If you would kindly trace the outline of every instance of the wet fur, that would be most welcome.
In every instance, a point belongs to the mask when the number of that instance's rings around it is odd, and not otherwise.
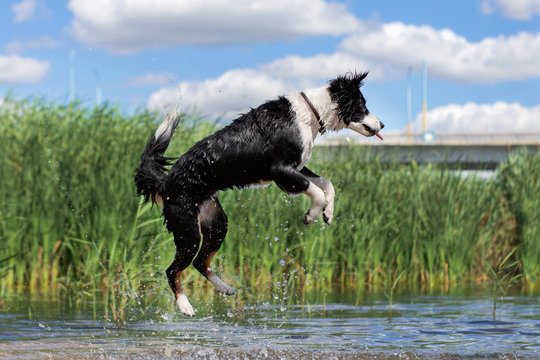
[[[314,140],[321,128],[312,111],[297,92],[267,102],[241,116],[222,129],[198,142],[177,160],[167,172],[172,159],[163,155],[178,124],[178,117],[173,114],[168,116],[147,144],[141,158],[141,164],[135,173],[135,181],[139,195],[163,205],[163,213],[167,229],[173,233],[176,249],[174,261],[167,270],[168,283],[176,297],[177,306],[182,313],[191,317],[195,313],[182,288],[180,278],[183,270],[191,264],[213,284],[217,290],[227,295],[234,294],[234,290],[223,282],[211,269],[210,260],[219,249],[225,238],[228,228],[227,217],[217,197],[217,191],[274,182],[284,191],[290,194],[307,194],[311,199],[312,204],[302,220],[307,227],[321,216],[328,225],[332,222],[333,212],[334,189],[330,181],[315,174],[305,166],[310,157]],[[319,112],[326,129],[336,131],[346,127],[353,129],[367,136],[372,136],[385,126],[367,110],[360,87],[366,74],[351,74],[333,79],[324,87],[305,91]]]

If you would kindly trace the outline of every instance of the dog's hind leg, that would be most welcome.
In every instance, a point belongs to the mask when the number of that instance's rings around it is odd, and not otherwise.
[[[187,316],[193,316],[195,313],[193,308],[183,290],[181,282],[181,276],[183,272],[191,263],[199,248],[200,242],[200,234],[198,221],[196,207],[192,206],[192,208],[170,204],[165,204],[163,212],[166,220],[168,230],[174,234],[174,239],[176,247],[176,253],[173,261],[166,272],[169,284],[176,298],[176,305],[180,312]]]
[[[306,167],[305,167],[299,171],[308,178],[308,180],[312,182],[324,192],[325,197],[325,201],[323,207],[323,219],[328,226],[332,223],[334,212],[334,205],[335,191],[331,181],[323,177],[316,174]]]
[[[236,292],[221,280],[217,274],[211,269],[210,262],[212,258],[219,249],[225,238],[228,228],[228,219],[219,202],[217,197],[212,197],[201,205],[199,209],[199,221],[203,238],[201,249],[198,254],[193,263],[194,267],[213,284],[216,289],[221,293],[227,295],[232,295]]]
[[[283,166],[272,168],[273,179],[281,189],[290,194],[307,194],[311,199],[311,206],[304,216],[303,221],[305,226],[309,226],[318,219],[325,202],[325,196],[324,191],[307,178],[306,176],[294,168]]]

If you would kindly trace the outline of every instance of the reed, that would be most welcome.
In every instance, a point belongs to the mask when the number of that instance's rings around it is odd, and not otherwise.
[[[508,203],[509,211],[513,214],[516,224],[515,236],[516,242],[520,244],[519,251],[520,263],[522,267],[522,274],[526,278],[525,283],[533,289],[540,286],[540,207],[540,156],[521,151],[510,156],[508,160],[499,167],[498,185]]]
[[[509,289],[518,283],[518,281],[522,274],[515,274],[517,273],[519,261],[517,260],[512,261],[512,258],[517,249],[515,248],[507,254],[503,259],[497,259],[498,264],[486,264],[492,282],[493,294],[493,303],[492,318],[494,322],[496,319],[497,302],[500,295],[502,301],[507,294]]]
[[[281,297],[300,291],[340,286],[345,289],[382,288],[388,281],[384,274],[404,274],[394,286],[422,287],[428,289],[456,287],[467,281],[489,281],[485,263],[502,258],[515,248],[522,284],[531,289],[539,285],[539,216],[538,179],[540,159],[539,155],[519,154],[500,166],[492,180],[463,176],[458,172],[431,165],[384,163],[370,154],[368,147],[343,146],[326,148],[316,146],[310,168],[333,180],[337,192],[335,222],[329,227],[319,223],[304,229],[301,219],[310,202],[303,196],[291,198],[272,185],[262,189],[235,190],[219,193],[220,199],[229,217],[229,232],[226,242],[214,260],[215,266],[227,281],[251,297],[265,292]],[[7,98],[0,114],[0,204],[0,221],[2,292],[31,288],[46,291],[74,291],[84,297],[95,298],[104,293],[113,319],[122,319],[129,304],[153,301],[149,294],[169,295],[164,273],[174,254],[173,238],[164,229],[158,208],[140,204],[133,183],[133,173],[145,144],[157,126],[157,115],[143,111],[129,116],[110,104],[92,108],[79,103],[59,105],[41,100],[17,102]],[[171,156],[177,155],[217,128],[197,114],[185,114],[168,152]],[[186,272],[185,282],[202,291],[209,286],[194,269]]]

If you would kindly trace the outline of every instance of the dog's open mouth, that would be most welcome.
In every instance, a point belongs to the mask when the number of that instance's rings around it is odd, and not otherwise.
[[[368,125],[362,124],[362,125],[365,129],[367,131],[373,135],[378,137],[382,142],[383,138],[378,132],[374,130],[370,127]]]

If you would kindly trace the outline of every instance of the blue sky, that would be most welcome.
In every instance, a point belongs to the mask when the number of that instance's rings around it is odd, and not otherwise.
[[[98,88],[102,102],[111,102],[131,111],[136,109],[169,110],[178,104],[185,110],[196,108],[211,117],[222,116],[229,118],[276,96],[308,87],[322,86],[331,78],[350,71],[370,71],[363,91],[371,111],[381,118],[388,129],[403,130],[407,121],[407,87],[411,87],[413,128],[419,129],[422,100],[421,64],[426,61],[428,76],[428,126],[435,131],[492,132],[540,131],[540,0],[458,0],[360,1],[286,0],[260,1],[236,0],[73,0],[69,1],[33,0],[3,1],[0,5],[0,96],[10,93],[16,98],[39,97],[62,103],[68,100],[69,92],[70,54],[74,53],[75,95],[88,105],[95,103]]]

